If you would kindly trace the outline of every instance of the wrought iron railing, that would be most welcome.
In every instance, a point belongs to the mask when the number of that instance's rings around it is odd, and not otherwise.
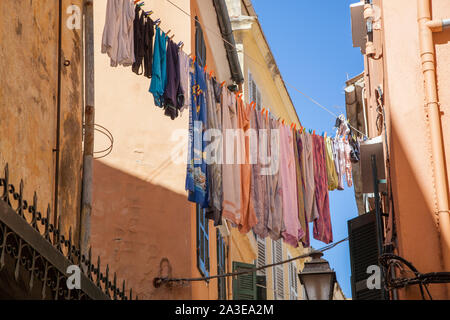
[[[22,179],[18,192],[9,180],[8,163],[4,170],[4,177],[0,179],[0,272],[5,266],[6,255],[9,255],[9,261],[14,261],[14,277],[17,282],[21,270],[28,272],[28,288],[30,292],[39,280],[42,286],[41,299],[103,299],[126,300],[139,299],[133,296],[132,288],[127,291],[125,281],[118,286],[117,275],[110,276],[109,265],[106,266],[104,274],[101,270],[101,262],[99,256],[94,266],[90,247],[86,257],[73,243],[71,227],[68,236],[62,234],[60,217],[58,217],[58,226],[54,226],[50,221],[51,209],[48,205],[45,216],[37,208],[38,198],[35,192],[31,205],[23,196],[24,184]],[[70,275],[66,273],[69,265],[77,265],[81,271],[81,289],[68,289],[66,281]]]

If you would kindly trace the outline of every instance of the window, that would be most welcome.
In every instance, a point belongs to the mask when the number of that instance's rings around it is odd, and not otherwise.
[[[255,102],[256,104],[257,110],[261,110],[262,106],[262,104],[261,93],[254,80],[252,75],[249,70],[248,76],[249,82],[248,80],[249,94],[249,102]]]
[[[266,243],[265,239],[258,236],[256,236],[257,242],[257,250],[258,254],[256,264],[258,268],[266,265]],[[265,275],[266,273],[266,269],[262,269],[262,270],[257,271],[257,275]]]
[[[206,65],[206,46],[201,25],[199,21],[197,15],[195,18],[195,27],[196,31],[195,38],[195,49],[197,61],[200,66],[203,67]]]
[[[284,300],[284,274],[283,265],[277,265],[273,267],[273,282],[274,294],[275,300]],[[283,255],[282,238],[276,241],[272,241],[272,253],[273,263],[278,263],[283,261]]]
[[[244,274],[237,276],[233,276],[233,300],[257,300],[257,291],[256,282],[257,284],[256,276],[256,272]],[[233,262],[233,272],[240,272],[255,268],[255,264],[249,264],[238,262]]]
[[[208,221],[205,216],[205,211],[198,204],[196,208],[197,214],[197,264],[200,271],[203,276],[209,276],[210,267],[209,266],[209,226]]]
[[[219,230],[220,229],[216,229],[217,245],[217,268],[218,274],[225,274],[226,272],[226,262],[225,243],[224,239],[221,234]],[[221,300],[225,300],[227,299],[226,290],[226,278],[218,278],[218,299]]]
[[[256,272],[257,278],[257,300],[267,300],[266,277],[266,269],[263,269]],[[258,254],[256,262],[256,265],[258,268],[266,265],[266,240],[260,237],[255,234],[255,238],[257,239],[257,250]]]
[[[289,272],[289,284],[290,300],[298,300],[298,289],[297,268],[295,264],[295,262],[291,262],[288,264]],[[292,257],[288,255],[288,259],[292,259]]]

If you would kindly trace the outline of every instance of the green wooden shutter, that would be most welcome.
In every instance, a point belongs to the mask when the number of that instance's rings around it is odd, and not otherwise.
[[[233,300],[257,300],[256,277],[256,272],[251,273],[245,274],[233,277]],[[233,272],[239,272],[248,270],[257,267],[253,264],[249,264],[238,262],[233,262]]]
[[[366,283],[369,274],[365,273],[370,265],[379,265],[378,258],[379,254],[378,243],[378,238],[375,213],[370,212],[348,221],[349,247],[350,251],[351,269],[352,273],[351,277],[352,291],[352,298],[355,300],[383,300],[383,290],[368,290]]]

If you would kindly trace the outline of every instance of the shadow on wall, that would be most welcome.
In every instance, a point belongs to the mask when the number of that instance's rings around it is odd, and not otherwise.
[[[393,182],[394,203],[395,207],[396,223],[397,236],[399,240],[399,255],[409,261],[422,273],[443,271],[438,234],[438,230],[435,222],[434,209],[430,203],[425,199],[424,194],[432,194],[431,173],[431,163],[424,168],[419,169],[429,171],[430,180],[420,182],[418,177],[414,173],[420,168],[413,168],[401,142],[403,133],[397,130],[395,123],[392,126],[390,151],[391,155],[391,174]],[[400,299],[422,299],[418,286],[410,286],[405,289],[400,291]],[[430,284],[429,289],[431,294],[434,299],[445,299],[445,285],[441,284]],[[413,278],[415,276],[410,271],[396,276]]]
[[[447,28],[445,31],[433,33],[433,37],[434,41],[437,45],[444,45],[449,43],[450,41],[450,31],[449,33]]]
[[[98,161],[94,161],[94,181],[93,208],[91,222],[91,243],[94,256],[100,255],[102,266],[110,265],[110,275],[116,272],[119,279],[125,279],[127,290],[131,287],[133,291],[133,296],[138,295],[140,299],[191,299],[191,288],[164,288],[155,289],[153,285],[153,279],[161,275],[166,277],[168,272],[177,277],[188,277],[191,273],[191,240],[191,232],[190,205],[185,195],[179,194],[157,185],[152,184]]]

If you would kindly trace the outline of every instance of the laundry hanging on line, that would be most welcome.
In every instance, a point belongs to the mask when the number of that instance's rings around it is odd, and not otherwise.
[[[313,238],[328,244],[333,241],[328,191],[343,190],[345,185],[352,187],[352,162],[359,162],[359,142],[342,116],[336,120],[336,134],[334,138],[309,132],[303,127],[297,129],[296,125],[289,126],[284,120],[278,119],[266,109],[258,110],[254,103],[245,104],[240,93],[232,92],[202,67],[182,50],[182,45],[174,43],[159,27],[160,20],[153,21],[135,0],[134,8],[131,0],[108,0],[106,21],[102,41],[102,52],[109,55],[112,68],[120,65],[131,68],[133,72],[151,79],[149,90],[153,96],[155,105],[163,109],[165,115],[174,120],[185,109],[189,109],[189,134],[186,185],[189,200],[203,208],[207,218],[213,220],[217,227],[224,219],[243,233],[252,231],[261,238],[282,239],[296,248],[301,242],[305,248],[310,246],[309,223],[313,223]],[[208,142],[215,144],[214,156],[217,161],[211,161],[205,153],[209,145],[205,138],[205,132],[210,129],[220,133],[219,137],[208,137]],[[232,149],[227,148],[230,142],[226,130],[237,130],[237,142]],[[231,156],[241,156],[237,161],[225,161]]]

